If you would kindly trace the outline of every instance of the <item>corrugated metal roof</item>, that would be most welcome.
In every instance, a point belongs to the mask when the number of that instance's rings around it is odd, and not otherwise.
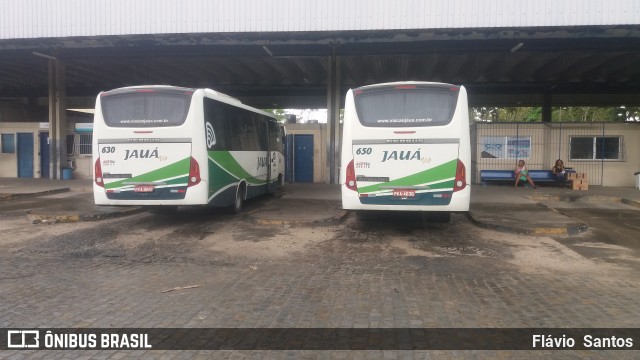
[[[115,0],[104,1],[74,0],[0,0],[0,39],[148,34],[191,33],[270,32],[369,30],[520,27],[595,26],[640,24],[640,1],[634,0],[408,0],[210,0]]]

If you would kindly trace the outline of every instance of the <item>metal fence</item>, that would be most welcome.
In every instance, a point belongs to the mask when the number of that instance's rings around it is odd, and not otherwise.
[[[476,123],[471,126],[472,156],[472,172],[477,184],[480,180],[480,170],[513,170],[517,161],[523,159],[530,170],[551,170],[557,159],[562,159],[566,167],[573,168],[576,172],[585,173],[591,185],[608,185],[605,174],[618,172],[626,173],[620,170],[628,168],[625,138],[630,138],[634,143],[638,141],[639,124],[613,123],[508,123],[497,122],[493,123]]]

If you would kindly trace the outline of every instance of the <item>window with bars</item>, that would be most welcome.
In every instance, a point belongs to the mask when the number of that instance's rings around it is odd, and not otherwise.
[[[79,134],[73,134],[67,135],[67,148],[69,156],[86,155],[92,155],[92,133],[81,133]]]
[[[570,160],[624,160],[623,142],[621,136],[574,136],[570,138]]]
[[[78,144],[78,154],[81,155],[91,155],[92,153],[92,135],[93,134],[90,133],[86,134],[78,134],[79,139]]]

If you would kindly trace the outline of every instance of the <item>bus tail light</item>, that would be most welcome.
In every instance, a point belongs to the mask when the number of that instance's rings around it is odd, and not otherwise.
[[[456,192],[462,190],[466,187],[466,169],[463,162],[459,159],[458,159],[454,184],[453,192]]]
[[[347,166],[346,171],[346,177],[345,184],[349,190],[357,191],[357,186],[355,173],[354,164],[354,160],[351,160]]]
[[[200,183],[201,179],[200,174],[200,170],[198,162],[192,157],[190,159],[190,167],[188,183],[188,187],[194,186]]]
[[[96,184],[97,185],[104,188],[104,182],[101,168],[100,159],[101,158],[98,158],[95,163],[94,168],[94,180]]]

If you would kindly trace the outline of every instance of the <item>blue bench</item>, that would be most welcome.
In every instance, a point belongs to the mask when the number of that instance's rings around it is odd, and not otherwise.
[[[480,172],[481,184],[485,186],[487,182],[492,181],[515,182],[515,175],[513,170],[481,170]],[[528,173],[532,180],[536,183],[559,183],[551,170],[529,170]]]

